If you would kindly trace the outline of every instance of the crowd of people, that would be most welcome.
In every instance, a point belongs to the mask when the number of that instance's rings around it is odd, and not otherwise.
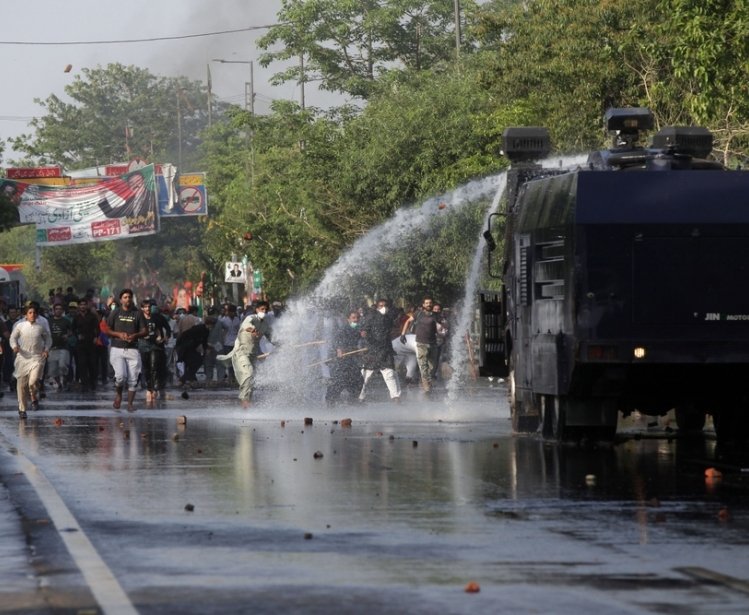
[[[421,387],[425,395],[432,393],[432,385],[437,376],[450,327],[441,305],[429,296],[425,296],[419,308],[413,307],[407,310],[393,306],[389,299],[380,298],[370,307],[363,307],[349,312],[344,323],[337,328],[333,346],[335,354],[332,361],[331,376],[326,393],[326,401],[331,405],[336,403],[344,391],[348,391],[350,397],[361,402],[365,401],[372,376],[379,371],[384,381],[391,400],[396,403],[400,402],[402,390],[396,363],[398,344],[405,346],[409,343],[407,336],[413,334]]]
[[[198,387],[198,371],[203,368],[203,387],[235,386],[243,408],[251,405],[258,359],[263,357],[263,340],[272,341],[274,321],[281,316],[283,305],[279,302],[256,301],[241,309],[229,302],[201,310],[196,306],[171,310],[170,306],[145,297],[137,304],[132,290],[127,288],[102,305],[91,291],[77,298],[70,287],[67,294],[50,294],[48,307],[29,301],[23,309],[0,302],[0,333],[3,353],[2,378],[17,395],[19,416],[23,419],[29,409],[37,409],[47,390],[91,392],[114,383],[113,408],[119,410],[124,402],[128,411],[135,411],[138,388],[145,388],[145,404],[151,407],[164,398],[165,387],[172,382],[186,389]],[[399,346],[414,342],[421,387],[428,396],[438,372],[440,357],[448,337],[449,325],[439,303],[425,296],[419,308],[395,308],[387,298],[340,315],[330,341],[329,376],[325,398],[330,405],[337,403],[345,391],[351,400],[365,401],[373,374],[380,372],[393,402],[401,400],[401,379],[395,367]]]
[[[186,387],[196,386],[198,369],[204,368],[206,386],[240,386],[240,392],[247,388],[247,370],[236,357],[225,357],[222,363],[217,357],[231,353],[238,337],[243,337],[249,324],[240,327],[246,316],[267,311],[272,307],[264,301],[248,305],[240,317],[237,307],[227,301],[222,307],[209,307],[201,317],[197,306],[171,310],[168,302],[159,305],[155,299],[145,298],[136,306],[133,290],[125,289],[102,305],[91,290],[78,299],[69,287],[67,295],[51,292],[48,306],[31,300],[22,307],[9,306],[0,297],[0,338],[2,353],[2,380],[18,397],[19,417],[26,418],[28,409],[36,409],[48,390],[90,392],[114,383],[115,393],[113,407],[118,410],[125,400],[129,411],[135,410],[135,397],[140,386],[146,387],[146,405],[151,406],[164,397],[164,390],[168,383],[176,382]],[[271,313],[274,317],[280,314],[282,304],[274,301]]]

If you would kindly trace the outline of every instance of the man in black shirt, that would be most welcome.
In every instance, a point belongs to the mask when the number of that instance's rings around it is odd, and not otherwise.
[[[180,379],[182,384],[192,387],[197,386],[197,379],[196,374],[203,362],[203,358],[207,346],[210,330],[215,324],[215,320],[211,319],[203,323],[199,323],[189,328],[177,338],[175,350],[177,354],[177,359],[185,364],[183,378]]]
[[[362,355],[362,368],[363,384],[358,399],[363,402],[366,397],[367,385],[375,371],[380,371],[386,384],[392,401],[399,402],[401,393],[400,384],[394,368],[394,353],[392,347],[390,332],[395,319],[393,311],[389,308],[390,302],[386,299],[378,299],[375,310],[370,310],[365,314],[361,327],[362,336],[364,345],[367,349]]]
[[[150,407],[156,400],[158,395],[165,387],[167,376],[167,369],[165,345],[171,334],[171,328],[167,319],[155,309],[155,303],[146,298],[141,304],[141,309],[146,320],[147,336],[139,340],[139,349],[141,356],[146,387],[146,402]]]
[[[359,324],[360,317],[358,311],[353,310],[349,313],[346,323],[337,331],[334,342],[336,353],[336,359],[331,368],[331,379],[328,385],[325,398],[329,406],[335,404],[344,390],[348,391],[352,401],[358,395],[362,387],[363,381],[361,373],[361,357],[358,352],[361,339]]]
[[[77,359],[77,374],[81,384],[82,392],[95,389],[97,377],[96,344],[100,332],[98,316],[92,311],[88,300],[84,297],[78,301],[78,310],[73,319],[73,331],[77,339],[75,348]]]
[[[147,336],[147,326],[144,315],[133,303],[133,291],[129,289],[123,289],[120,294],[120,306],[112,311],[109,315],[106,322],[106,334],[111,338],[110,361],[114,371],[115,383],[115,396],[113,407],[119,410],[122,400],[123,387],[127,383],[128,391],[128,411],[135,411],[134,402],[138,381],[142,366],[141,358],[137,344],[138,339]]]
[[[47,361],[48,376],[52,379],[60,392],[67,387],[68,385],[67,377],[69,372],[70,357],[69,346],[69,338],[72,333],[71,321],[65,316],[63,305],[59,303],[55,303],[53,307],[53,314],[49,321],[52,342]]]

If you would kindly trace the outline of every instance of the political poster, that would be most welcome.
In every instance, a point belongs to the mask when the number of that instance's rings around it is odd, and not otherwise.
[[[246,274],[244,266],[242,262],[234,262],[230,261],[225,263],[225,283],[238,283],[245,284],[246,280]]]
[[[13,183],[13,199],[18,205],[19,217],[22,224],[35,224],[37,231],[37,244],[42,246],[61,245],[130,238],[157,233],[157,201],[156,178],[153,163],[118,177],[106,177],[87,185],[76,185],[60,186],[4,182],[3,190],[7,183]]]
[[[162,187],[160,183],[159,211],[160,217],[178,217],[207,215],[207,193],[205,183],[205,173],[191,173],[189,174],[180,174],[177,183],[177,196],[176,201],[162,197]]]

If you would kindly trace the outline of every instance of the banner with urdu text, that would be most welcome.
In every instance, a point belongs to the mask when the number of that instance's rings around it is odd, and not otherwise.
[[[17,184],[16,196],[21,224],[35,224],[37,231],[37,244],[48,246],[131,238],[157,233],[157,195],[154,165],[152,164],[117,177],[107,177],[88,185],[52,186],[33,184]]]

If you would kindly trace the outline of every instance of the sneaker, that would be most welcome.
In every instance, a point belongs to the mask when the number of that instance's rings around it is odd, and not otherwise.
[[[39,404],[38,400],[32,400],[31,403],[31,409],[35,411],[39,410]]]
[[[401,400],[400,396],[396,397],[391,398],[391,402],[394,403],[398,404],[402,401]]]
[[[22,411],[20,409],[18,413],[19,417],[19,420],[23,420],[27,419],[27,415],[26,411]]]

